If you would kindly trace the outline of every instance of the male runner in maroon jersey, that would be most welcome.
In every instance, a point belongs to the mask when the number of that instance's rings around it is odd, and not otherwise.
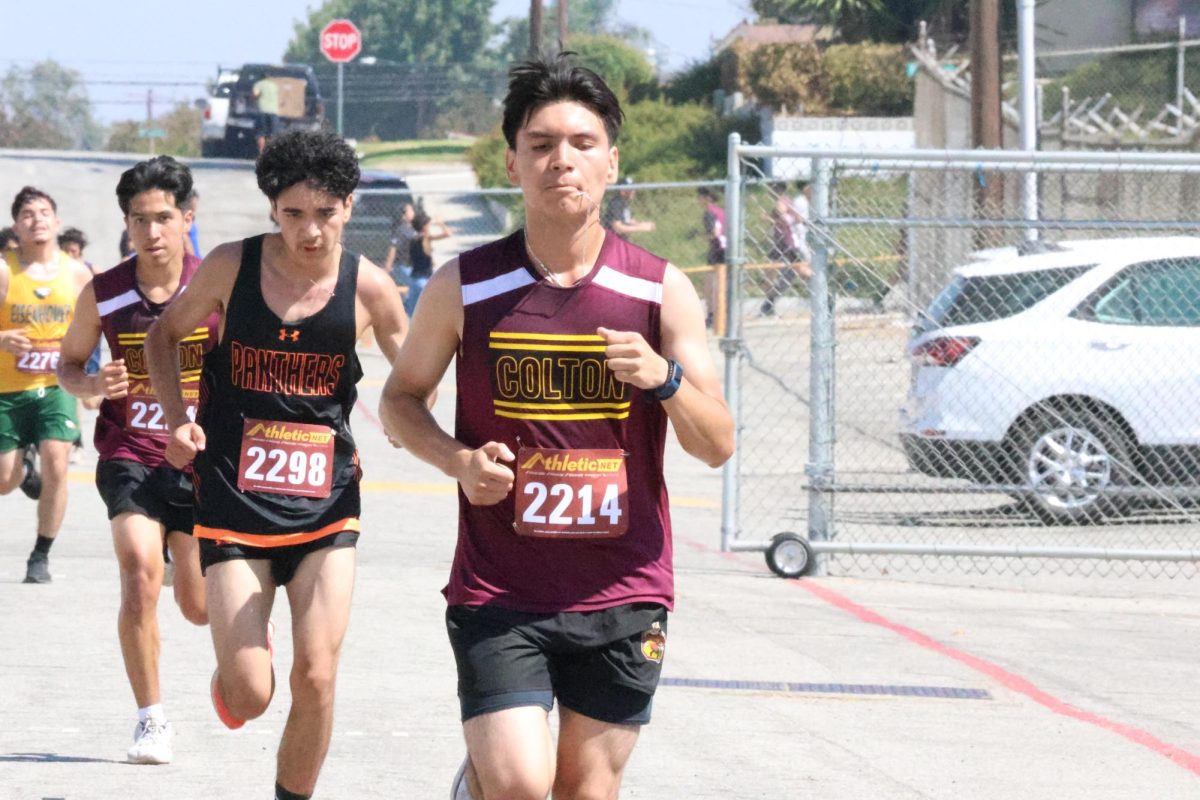
[[[126,670],[138,707],[138,721],[127,759],[133,763],[164,764],[172,759],[171,730],[163,710],[158,668],[160,643],[156,606],[164,577],[164,538],[175,568],[174,596],[185,618],[200,626],[208,621],[197,546],[192,537],[192,490],[190,476],[166,463],[167,430],[161,405],[150,386],[143,346],[147,330],[173,298],[181,295],[200,263],[183,249],[192,211],[183,208],[193,188],[190,170],[167,155],[141,162],[122,174],[116,195],[137,255],[94,277],[79,297],[74,318],[63,341],[58,377],[66,390],[80,397],[104,395],[96,423],[95,444],[98,452],[97,485],[108,511],[122,583],[118,630]],[[178,358],[183,365],[184,391],[195,401],[202,355],[216,343],[215,317],[200,325],[180,346]],[[103,334],[114,359],[89,376],[85,366]]]
[[[348,421],[362,371],[354,345],[367,326],[373,326],[382,352],[390,361],[398,352],[408,324],[392,280],[381,269],[340,246],[360,172],[355,152],[343,139],[326,132],[295,131],[270,139],[255,166],[259,187],[268,198],[280,231],[222,245],[210,252],[185,293],[166,310],[147,338],[151,377],[172,434],[166,458],[177,467],[195,460],[196,526],[217,663],[210,690],[219,718],[233,729],[265,712],[274,690],[267,626],[277,587],[286,586],[291,611],[294,657],[290,679],[292,704],[279,749],[275,788],[277,800],[311,797],[332,732],[335,674],[350,609],[360,511],[358,455]],[[194,423],[188,415],[178,388],[177,344],[214,312],[220,316],[220,342],[204,359],[199,410]]]
[[[716,467],[732,453],[735,432],[705,340],[703,311],[690,282],[677,268],[608,232],[598,222],[598,198],[618,174],[617,134],[623,117],[617,100],[599,77],[561,55],[551,62],[525,62],[512,69],[503,122],[509,179],[523,190],[526,229],[460,256],[436,271],[415,313],[412,329],[384,390],[380,414],[391,437],[460,482],[458,543],[447,590],[447,625],[458,668],[460,702],[468,755],[452,790],[455,798],[616,798],[624,767],[650,711],[666,643],[667,612],[673,604],[671,528],[662,461],[668,417],[685,451]],[[456,353],[457,409],[455,436],[442,432],[424,405]],[[547,716],[556,697],[560,704],[557,756]]]

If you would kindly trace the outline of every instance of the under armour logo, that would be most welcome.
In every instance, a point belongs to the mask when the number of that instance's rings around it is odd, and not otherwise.
[[[279,341],[286,341],[290,339],[291,342],[298,342],[300,336],[300,332],[298,329],[288,330],[284,328],[280,328],[278,337]]]

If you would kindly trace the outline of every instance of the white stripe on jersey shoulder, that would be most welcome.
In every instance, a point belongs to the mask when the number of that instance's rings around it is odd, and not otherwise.
[[[662,304],[663,290],[662,283],[633,276],[620,272],[606,265],[602,265],[592,283],[623,295],[660,305]]]
[[[104,317],[116,311],[140,301],[140,297],[135,289],[130,289],[125,292],[117,296],[101,302],[97,306],[99,316]]]
[[[486,280],[462,286],[462,298],[464,306],[474,304],[529,285],[536,282],[526,269],[518,268]]]

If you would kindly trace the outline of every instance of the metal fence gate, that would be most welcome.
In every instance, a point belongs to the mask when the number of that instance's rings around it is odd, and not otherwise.
[[[727,397],[738,424],[738,449],[725,472],[721,545],[728,550],[765,550],[774,570],[789,575],[815,570],[839,574],[936,572],[1105,574],[1194,578],[1200,553],[1200,249],[1200,157],[1139,153],[932,151],[885,152],[806,151],[744,145],[731,136],[726,203],[730,231],[727,335],[722,339]]]

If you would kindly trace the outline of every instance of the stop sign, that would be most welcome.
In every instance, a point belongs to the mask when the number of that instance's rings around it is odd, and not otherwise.
[[[362,44],[360,31],[350,20],[336,19],[326,25],[320,33],[319,46],[322,53],[330,62],[341,63],[350,62],[361,52]]]

